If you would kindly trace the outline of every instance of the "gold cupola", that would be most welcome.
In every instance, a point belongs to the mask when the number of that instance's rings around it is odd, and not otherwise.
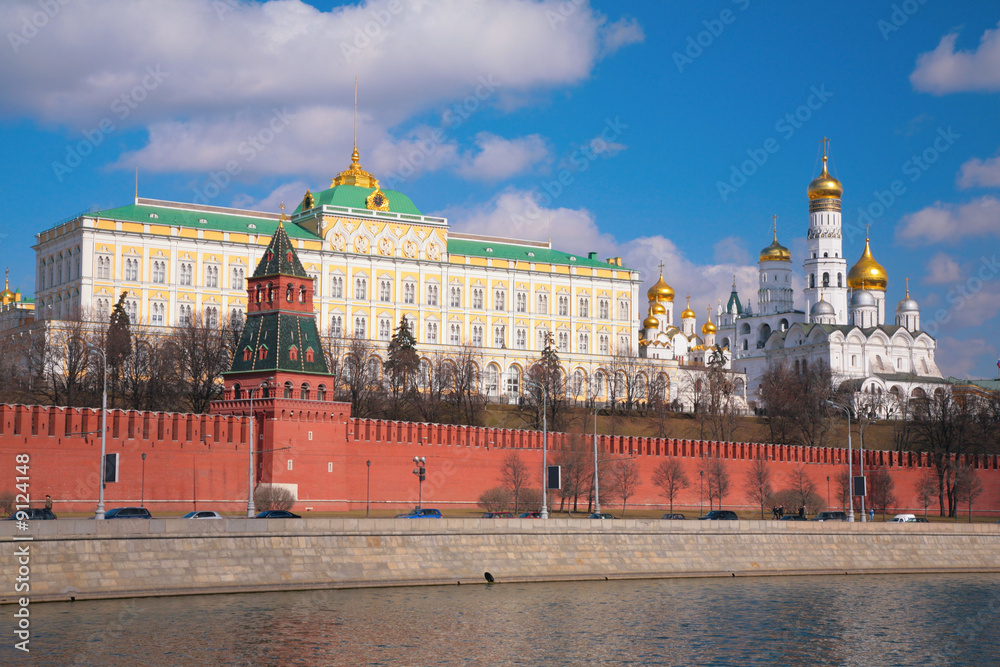
[[[711,318],[711,305],[708,308],[708,318],[706,322],[702,327],[701,332],[702,330],[703,335],[715,334],[717,330],[716,326],[712,323]]]
[[[692,319],[696,318],[696,313],[691,309],[690,304],[690,297],[687,297],[687,304],[685,309],[682,313],[681,316],[682,319]]]
[[[840,181],[830,175],[828,171],[828,161],[827,148],[829,140],[825,138],[822,141],[823,145],[822,168],[821,174],[811,181],[807,189],[807,194],[810,201],[810,212],[821,210],[830,210],[839,211],[841,206],[840,200],[843,194],[843,187]]]
[[[849,271],[847,278],[848,287],[855,290],[871,290],[886,291],[888,282],[888,276],[883,266],[876,261],[871,252],[869,239],[866,235],[866,243],[862,256]]]
[[[643,329],[659,329],[659,320],[651,314],[643,320]]]
[[[378,181],[373,175],[361,168],[359,161],[359,152],[355,144],[352,154],[352,161],[348,168],[332,179],[331,187],[342,185],[353,185],[366,188],[379,188]]]
[[[791,261],[790,251],[778,242],[776,236],[776,231],[775,229],[772,243],[760,251],[759,261]]]
[[[649,309],[649,314],[654,316],[665,315],[666,313],[666,308],[662,303],[658,302],[654,302]]]
[[[647,291],[647,297],[650,302],[673,302],[675,295],[675,291],[664,281],[662,273],[662,263],[661,265],[661,271],[658,281]]]
[[[19,296],[9,289],[9,268],[7,268],[5,276],[5,288],[0,294],[0,304],[6,305],[19,300]]]

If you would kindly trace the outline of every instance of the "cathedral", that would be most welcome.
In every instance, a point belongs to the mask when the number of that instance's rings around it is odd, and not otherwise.
[[[719,314],[716,334],[720,346],[730,351],[732,367],[747,374],[749,404],[759,404],[757,392],[762,375],[771,364],[782,363],[801,371],[822,363],[830,369],[836,386],[864,394],[884,396],[885,417],[898,412],[912,399],[947,390],[948,385],[934,361],[936,341],[920,327],[920,308],[907,289],[896,306],[893,321],[887,321],[888,274],[873,256],[868,236],[859,258],[848,271],[843,248],[841,214],[842,183],[828,173],[828,158],[824,150],[821,174],[808,185],[809,216],[807,255],[803,262],[805,311],[793,308],[792,253],[778,242],[776,223],[771,243],[759,253],[756,309],[742,306],[735,284],[725,308]]]

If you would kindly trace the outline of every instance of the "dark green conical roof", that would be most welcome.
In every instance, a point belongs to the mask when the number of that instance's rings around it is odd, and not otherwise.
[[[295,276],[305,278],[309,277],[301,263],[282,224],[277,228],[263,257],[254,272],[253,277],[261,277],[275,275]]]

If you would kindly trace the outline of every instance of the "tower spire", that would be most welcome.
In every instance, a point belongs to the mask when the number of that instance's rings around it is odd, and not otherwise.
[[[357,86],[358,76],[355,77],[354,96],[354,117],[353,142],[352,165],[358,164],[359,156],[357,148]]]
[[[379,190],[378,180],[373,175],[362,168],[359,162],[359,152],[357,146],[357,77],[356,75],[354,93],[354,115],[353,148],[351,156],[351,162],[348,168],[332,179],[331,187],[342,185],[351,185]],[[382,210],[389,210],[384,194],[381,201],[373,204],[366,202],[367,207]]]
[[[773,224],[773,239],[776,243],[777,239],[776,234],[777,222],[777,218],[778,218],[777,214],[773,214],[772,218]]]

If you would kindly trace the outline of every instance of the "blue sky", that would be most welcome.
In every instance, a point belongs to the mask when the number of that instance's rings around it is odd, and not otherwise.
[[[808,219],[805,188],[819,170],[820,139],[829,136],[832,172],[844,183],[845,254],[852,264],[863,249],[865,223],[870,223],[873,254],[889,271],[889,310],[903,295],[905,276],[922,309],[922,323],[939,341],[938,361],[945,374],[995,378],[1000,308],[1000,7],[995,2],[843,1],[824,14],[815,4],[723,0],[693,3],[673,2],[398,0],[350,4],[315,2],[15,0],[0,4],[0,114],[2,207],[0,229],[13,286],[34,291],[33,235],[85,210],[129,204],[138,167],[140,196],[276,210],[281,201],[295,205],[307,187],[320,190],[348,163],[351,150],[354,76],[359,78],[358,141],[362,164],[387,186],[406,192],[424,213],[447,215],[456,230],[545,239],[566,250],[622,257],[651,283],[662,260],[667,281],[701,313],[727,296],[734,274],[745,303],[755,298],[757,250],[769,243],[772,216],[800,271]]]

